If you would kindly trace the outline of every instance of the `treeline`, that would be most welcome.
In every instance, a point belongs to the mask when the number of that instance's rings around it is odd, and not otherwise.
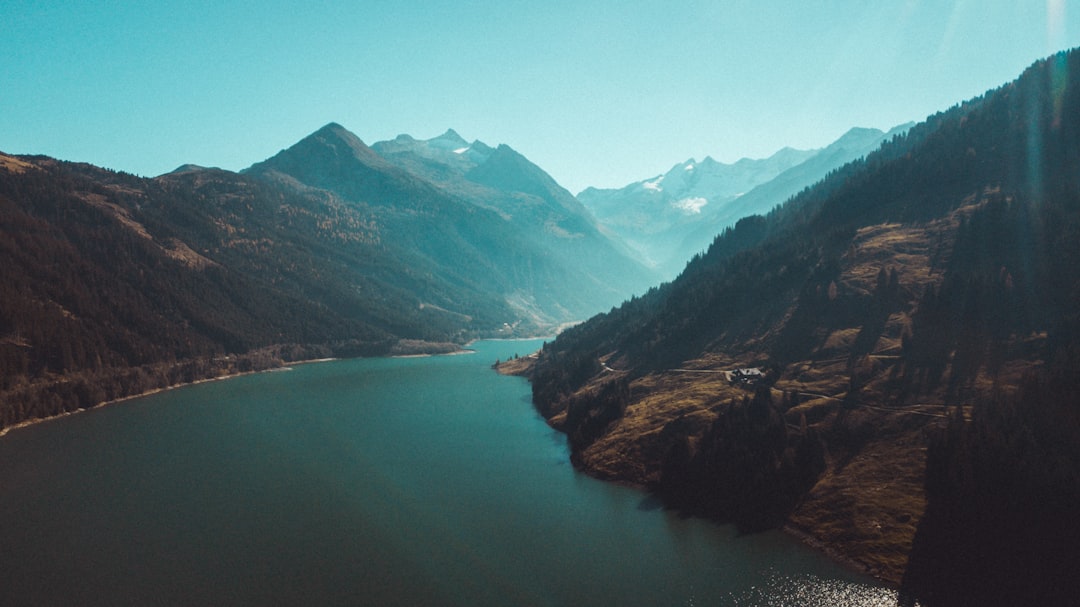
[[[148,364],[131,367],[86,370],[60,375],[51,375],[30,380],[25,377],[8,378],[8,384],[1,393],[6,406],[0,407],[0,430],[31,419],[42,419],[89,408],[102,403],[169,387],[232,374],[259,371],[278,367],[289,360],[308,358],[315,353],[299,347],[289,348],[270,348],[242,355],[213,357],[179,362]]]
[[[90,408],[103,403],[177,386],[220,377],[279,368],[288,363],[320,359],[394,355],[404,352],[448,351],[450,344],[402,345],[396,340],[369,342],[349,340],[327,344],[288,344],[269,346],[239,354],[219,355],[130,366],[87,369],[60,374],[50,373],[35,377],[24,375],[7,376],[0,392],[0,431],[30,420],[43,419]]]
[[[1080,337],[1074,303],[1080,295],[1080,255],[1072,242],[1080,227],[1080,192],[1035,202],[992,196],[960,223],[941,284],[929,286],[915,304],[910,334],[904,334],[902,391],[925,391],[936,388],[948,369],[948,399],[961,400],[970,396],[968,388],[982,370],[994,377],[1006,361],[1021,358],[1045,358],[1061,346],[1078,343]],[[1039,352],[1030,350],[1028,337],[1048,335]]]
[[[719,413],[710,428],[698,440],[686,435],[670,437],[671,445],[662,462],[660,479],[655,489],[673,505],[687,512],[736,523],[744,530],[757,530],[780,525],[802,497],[815,483],[825,468],[825,450],[822,440],[802,415],[798,429],[791,428],[784,419],[786,400],[775,405],[769,386],[759,386],[753,397],[747,396],[740,401],[731,400]],[[679,431],[676,423],[664,429],[670,433]]]
[[[905,351],[913,372],[940,374],[930,367],[949,363],[952,352],[961,351],[956,382],[966,380],[978,366],[1001,364],[1003,339],[1042,331],[1064,344],[1080,337],[1076,301],[1080,301],[1080,254],[1074,244],[1080,231],[1080,70],[1080,52],[1070,52],[1037,63],[1013,83],[934,116],[865,158],[842,168],[764,217],[748,217],[718,236],[706,254],[693,258],[678,279],[570,330],[546,348],[537,370],[560,386],[577,373],[575,366],[558,373],[559,360],[576,360],[579,355],[618,352],[631,374],[666,368],[711,349],[730,349],[757,337],[768,336],[760,346],[776,361],[808,357],[828,328],[866,326],[878,304],[872,294],[854,292],[837,281],[858,228],[890,221],[915,226],[946,217],[962,205],[974,205],[955,234],[936,235],[931,269],[942,272],[944,283],[929,293],[901,293],[893,296],[892,308],[914,311],[914,326]],[[557,391],[538,387],[539,395],[580,387],[573,382]],[[873,342],[870,332],[861,341]]]
[[[1080,557],[1080,523],[1075,514],[1080,498],[1080,386],[1075,369],[1080,362],[1080,350],[1074,347],[1058,352],[1047,369],[1030,374],[1017,390],[1001,390],[991,398],[978,402],[969,421],[958,412],[932,444],[928,456],[926,480],[928,507],[916,538],[903,586],[903,604],[919,603],[928,607],[968,605],[1074,605],[1080,589],[1074,566]]]
[[[508,305],[473,288],[455,285],[383,240],[383,221],[360,205],[348,205],[324,192],[296,190],[268,181],[217,170],[200,170],[149,179],[42,157],[24,157],[29,166],[0,169],[0,417],[7,425],[29,417],[46,416],[157,388],[226,372],[240,361],[259,359],[258,351],[280,344],[306,344],[306,349],[332,345],[340,353],[384,353],[400,339],[458,343],[495,330],[513,316]],[[217,365],[225,356],[234,361],[227,368]]]
[[[974,390],[976,377],[995,378],[1009,360],[1034,368],[1048,360],[1075,376],[1077,360],[1054,353],[1074,351],[1080,341],[1080,121],[1080,50],[1037,62],[1015,82],[928,119],[859,162],[849,164],[764,217],[747,218],[718,236],[706,254],[693,258],[679,278],[564,333],[542,351],[535,368],[533,393],[541,412],[560,411],[577,399],[595,397],[583,389],[602,371],[597,360],[602,356],[632,379],[714,351],[765,358],[777,364],[812,359],[835,329],[859,329],[854,342],[834,355],[848,358],[849,386],[845,408],[882,394],[864,395],[857,367],[878,341],[892,313],[911,319],[895,357],[877,370],[891,405],[918,402],[912,397],[933,392],[951,403],[968,403],[986,390]],[[1040,509],[1075,493],[1080,432],[1076,432],[1076,383],[1030,380],[1017,396],[1004,387],[1000,397],[977,402],[974,422],[954,421],[950,435],[932,454],[931,509],[941,508],[949,522],[959,518],[972,521],[965,567],[978,569],[978,532],[1016,539],[1009,529],[1029,529],[1035,538],[1051,532],[1041,521],[1052,515],[1073,543],[1039,553],[1032,545],[1028,557],[1057,573],[1059,562],[1076,563],[1080,550],[1064,513]],[[665,481],[684,505],[738,520],[777,521],[811,474],[810,455],[795,457],[798,447],[772,423],[768,406],[741,403],[719,416],[703,446],[670,453],[665,463]],[[841,270],[860,254],[852,244],[859,228],[893,222],[914,230],[934,222],[926,262],[935,276],[922,291],[886,258],[872,290],[843,283]],[[924,577],[922,590],[950,581],[944,575]],[[986,470],[967,481],[954,481],[958,470]],[[596,419],[610,420],[619,406],[599,408]],[[1021,494],[1039,497],[1018,503]]]
[[[202,267],[171,257],[168,249],[178,230],[169,230],[147,207],[182,207],[186,201],[174,197],[150,196],[154,188],[140,180],[141,190],[132,190],[131,177],[84,167],[52,162],[18,175],[0,175],[0,228],[5,236],[0,243],[0,332],[8,346],[0,359],[4,379],[23,373],[33,376],[238,353],[280,342],[317,343],[343,337],[376,339],[390,336],[356,318],[349,320],[293,289],[279,288],[209,258]],[[259,226],[234,220],[229,224],[258,235]],[[249,256],[249,264],[277,262],[274,255]],[[213,235],[213,215],[207,214],[198,228]]]

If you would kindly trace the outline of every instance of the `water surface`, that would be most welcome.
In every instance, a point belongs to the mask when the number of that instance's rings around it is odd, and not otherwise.
[[[473,355],[336,361],[187,387],[18,430],[0,439],[0,605],[179,605],[888,605],[895,600],[892,592],[851,573],[778,532],[741,536],[731,527],[685,518],[659,508],[641,492],[584,477],[570,467],[564,437],[548,428],[532,408],[526,381],[499,376],[488,368],[493,360],[535,350],[539,342],[480,342]]]

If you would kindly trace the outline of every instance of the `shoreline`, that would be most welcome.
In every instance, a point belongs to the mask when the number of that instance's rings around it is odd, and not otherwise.
[[[848,569],[854,573],[867,577],[893,590],[899,590],[900,586],[899,581],[895,581],[875,575],[867,565],[845,554],[836,548],[829,545],[815,537],[809,532],[799,528],[790,523],[785,523],[779,528],[782,532],[798,541],[805,546],[823,555],[830,560]]]
[[[826,558],[855,574],[871,579],[885,587],[894,590],[899,590],[901,582],[876,575],[868,565],[846,554],[842,550],[828,544],[817,538],[810,532],[800,528],[789,522],[786,522],[775,529],[794,539],[804,546],[822,555]],[[667,504],[663,495],[652,490],[648,485],[619,478],[597,474],[595,470],[571,461],[571,465],[579,472],[591,478],[605,483],[609,483],[639,491],[642,495],[659,500],[662,509],[682,514],[680,510]],[[705,516],[689,515],[716,525],[732,525],[734,524]],[[547,424],[565,436],[564,432],[554,427]]]
[[[291,370],[292,366],[335,361],[340,359],[330,357],[289,362],[277,367],[272,367],[255,371],[245,371],[230,373],[152,389],[139,393],[100,402],[89,407],[45,417],[28,419],[0,429],[0,440],[10,432],[92,411],[98,410],[108,406],[155,395],[177,389],[206,383],[226,380],[249,375]]]
[[[280,366],[253,371],[235,372],[171,385],[98,403],[90,407],[42,418],[31,419],[0,429],[0,440],[10,432],[76,415],[186,387],[264,373],[289,371],[296,366],[336,361],[341,359],[332,357],[286,362]],[[896,590],[900,587],[898,582],[875,575],[868,566],[846,555],[842,551],[819,540],[808,531],[797,527],[790,523],[785,523],[778,529],[808,548],[817,552],[855,574],[867,577],[888,588]],[[648,486],[614,477],[606,477],[571,462],[578,471],[596,480],[637,490],[647,497],[663,497],[649,490]],[[454,352],[389,356],[385,358],[424,358],[436,356],[449,356],[475,354],[475,350],[463,349]],[[509,338],[496,341],[525,341],[539,338]],[[521,375],[520,370],[516,373],[497,370],[498,374],[506,376]],[[726,524],[719,521],[704,518],[715,524]],[[469,345],[478,341],[495,341],[491,340],[473,340]],[[528,356],[520,358],[523,363]],[[505,365],[513,361],[506,361],[501,364]],[[551,427],[548,419],[544,422]]]
[[[464,348],[459,350],[448,352],[428,353],[389,355],[387,358],[397,359],[426,358],[441,356],[454,356],[474,354],[477,352],[471,349]]]
[[[900,588],[900,581],[875,574],[871,566],[845,553],[842,548],[828,544],[814,536],[810,531],[798,527],[786,520],[778,529],[804,546],[821,554],[826,558],[856,574],[871,579],[885,587],[895,590]],[[658,498],[665,509],[669,508],[662,495],[652,491],[647,485],[604,474],[571,459],[571,463],[577,470],[593,479],[639,490],[644,494]],[[536,361],[534,353],[520,358],[500,362],[494,369],[500,375],[529,377],[532,366]],[[541,414],[541,418],[551,427],[565,436],[565,431],[552,425],[550,421]],[[728,523],[707,517],[699,517],[720,525]],[[532,401],[533,408],[539,413],[536,403]]]

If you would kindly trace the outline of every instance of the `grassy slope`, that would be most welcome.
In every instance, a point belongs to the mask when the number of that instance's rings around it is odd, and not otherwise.
[[[995,390],[1013,390],[1027,373],[1041,369],[1051,351],[1075,334],[1066,302],[1076,296],[1077,268],[1071,261],[1071,232],[1077,224],[1078,87],[1058,87],[1080,71],[1080,55],[1070,52],[1036,64],[1016,82],[936,116],[866,160],[843,169],[766,219],[750,221],[716,241],[707,255],[693,261],[680,278],[562,335],[542,352],[531,372],[537,406],[553,425],[569,433],[575,463],[596,476],[663,489],[670,461],[691,467],[716,449],[714,428],[751,392],[725,383],[719,372],[746,365],[769,368],[773,402],[791,444],[803,436],[817,436],[825,450],[825,466],[809,489],[799,495],[781,523],[816,544],[888,582],[900,584],[927,501],[924,487],[928,448],[956,411],[966,417]],[[1041,165],[1030,164],[1033,142],[1039,143]]]
[[[931,436],[945,426],[948,412],[958,406],[970,410],[969,403],[989,394],[995,379],[983,370],[960,402],[947,395],[948,372],[932,388],[899,398],[897,392],[902,333],[909,330],[918,295],[942,281],[944,273],[931,262],[956,228],[960,216],[980,202],[974,200],[951,215],[916,229],[893,223],[868,226],[857,232],[854,249],[845,259],[837,284],[841,292],[866,293],[873,292],[878,271],[883,265],[897,269],[905,304],[889,315],[871,351],[853,363],[851,353],[862,326],[834,326],[818,335],[819,346],[805,359],[786,361],[771,388],[778,403],[785,393],[798,393],[801,401],[783,414],[788,425],[795,432],[802,418],[825,440],[827,465],[825,471],[786,519],[786,526],[815,545],[892,585],[900,583],[926,501],[923,486],[927,447]],[[637,376],[621,369],[617,353],[599,358],[609,370],[596,376],[576,391],[573,397],[586,400],[602,392],[607,384],[630,379],[631,400],[620,417],[605,428],[603,434],[574,455],[577,464],[596,477],[650,487],[661,481],[661,467],[674,428],[691,437],[701,437],[716,417],[725,413],[730,401],[752,394],[747,388],[730,384],[723,371],[748,366],[774,366],[757,337],[719,352],[707,352],[683,362],[677,370],[660,370]],[[1017,384],[1024,371],[1040,364],[1038,358],[1021,358],[1012,359],[996,376],[997,383]],[[548,419],[553,426],[566,430],[566,410],[558,411]],[[1032,336],[1017,342],[1035,351],[1045,336]],[[854,380],[859,392],[858,405],[845,404]],[[529,373],[521,360],[505,372]]]

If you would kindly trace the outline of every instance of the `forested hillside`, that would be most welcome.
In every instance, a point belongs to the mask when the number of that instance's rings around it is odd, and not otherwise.
[[[556,212],[529,224],[463,192],[449,192],[424,177],[386,162],[341,126],[332,124],[243,174],[188,165],[153,179],[42,157],[0,156],[0,429],[161,387],[308,358],[450,350],[476,337],[521,335],[587,316],[628,296],[633,284],[644,284],[648,273],[601,240],[588,247],[591,264],[573,264],[552,247],[559,242],[532,237]],[[491,166],[486,179],[520,179],[520,169],[499,177],[499,166]],[[610,280],[596,270],[606,264],[625,272]],[[572,230],[572,207],[559,230]]]
[[[744,158],[732,164],[724,164],[707,157],[701,162],[690,160],[676,165],[663,175],[634,183],[617,190],[588,188],[577,196],[597,217],[601,224],[622,238],[656,266],[657,271],[666,278],[677,276],[690,258],[706,249],[718,232],[746,216],[768,212],[795,194],[819,181],[830,172],[877,149],[883,141],[907,130],[911,125],[905,124],[885,132],[876,129],[853,128],[825,148],[804,151],[785,148],[766,159],[755,160]]]
[[[862,160],[846,165],[767,216],[748,217],[724,233],[675,280],[569,331],[544,347],[532,371],[535,401],[543,414],[570,435],[574,462],[597,475],[649,485],[680,507],[755,528],[782,525],[892,583],[904,582],[905,596],[925,604],[1063,604],[1079,587],[1060,564],[1080,559],[1080,526],[1065,511],[1080,498],[1080,416],[1074,381],[1080,323],[1080,53],[1072,51],[1038,62],[1012,83],[931,117]],[[726,371],[758,367],[765,375],[755,386],[726,381]]]

